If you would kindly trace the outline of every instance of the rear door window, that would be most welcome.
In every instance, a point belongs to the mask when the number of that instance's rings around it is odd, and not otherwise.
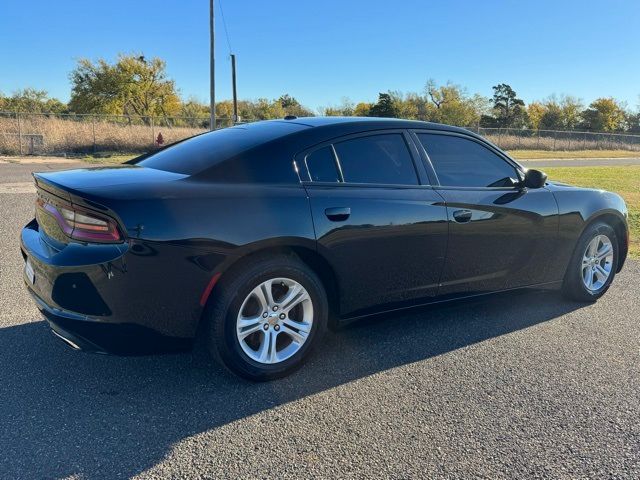
[[[419,183],[412,157],[402,134],[398,133],[378,134],[350,139],[334,144],[335,149],[345,182],[351,183],[412,185],[418,185]]]

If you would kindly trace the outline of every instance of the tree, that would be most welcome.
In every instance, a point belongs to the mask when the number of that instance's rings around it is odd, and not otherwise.
[[[180,112],[180,116],[191,118],[202,118],[210,116],[210,108],[209,104],[201,102],[195,98],[191,97],[186,102],[182,103]]]
[[[496,125],[499,127],[520,128],[526,124],[526,111],[524,101],[518,98],[516,92],[507,84],[503,83],[492,87],[494,91],[493,100],[493,111]]]
[[[128,55],[120,54],[115,64],[110,64],[102,58],[95,63],[87,59],[81,59],[70,75],[73,86],[69,108],[78,113],[98,113],[149,116],[169,116],[179,114],[181,105],[174,82],[166,77],[165,62],[158,58],[147,59],[142,55]]]
[[[581,119],[581,113],[584,108],[584,105],[581,99],[568,95],[563,95],[560,99],[559,103],[562,117],[562,128],[570,130],[575,129],[579,126]]]
[[[271,101],[265,98],[260,98],[255,102],[253,103],[252,107],[253,114],[255,119],[263,120],[268,119],[283,118],[286,114],[284,109],[281,103],[277,100]]]
[[[640,112],[633,113],[629,112],[627,115],[626,124],[627,122],[627,128],[630,133],[639,134],[640,132]]]
[[[531,102],[527,107],[527,115],[529,120],[529,124],[530,128],[535,129],[539,129],[542,118],[545,113],[546,109],[544,105],[540,102]]]
[[[563,128],[563,120],[562,111],[560,107],[553,97],[544,104],[544,112],[540,120],[539,128],[549,130],[558,130]]]
[[[640,103],[635,112],[628,111],[626,121],[627,126],[627,130],[632,133],[636,134],[640,133]],[[640,101],[640,96],[639,99]]]
[[[379,93],[379,98],[377,103],[373,105],[370,109],[369,115],[376,117],[384,117],[399,118],[399,110],[394,100],[394,99],[390,93]]]
[[[396,118],[411,119],[417,119],[418,110],[414,104],[408,101],[402,93],[398,91],[389,91],[388,93],[391,99],[391,102],[395,109]]]
[[[353,115],[356,116],[362,117],[366,116],[370,116],[371,112],[372,104],[364,102],[359,102],[354,108]]]
[[[343,97],[340,106],[332,106],[324,107],[319,109],[322,115],[327,116],[353,116],[355,108],[353,103],[348,97]]]
[[[67,109],[67,105],[55,98],[50,98],[46,90],[39,90],[32,88],[26,88],[22,90],[18,90],[10,97],[3,97],[0,93],[0,110],[30,113],[64,113]]]
[[[342,113],[340,109],[336,107],[324,107],[320,109],[321,115],[326,116],[342,116]]]
[[[611,132],[623,130],[625,126],[626,114],[624,107],[613,98],[599,98],[590,104],[588,108],[582,112],[582,128],[592,131],[596,131]]]
[[[527,113],[529,121],[529,126],[534,129],[569,130],[573,130],[577,128],[581,120],[581,112],[584,108],[581,100],[575,97],[563,95],[558,99],[554,94],[544,100],[537,102],[532,102],[527,108]]]
[[[426,120],[453,125],[466,126],[477,125],[483,112],[487,111],[488,99],[477,94],[470,98],[465,89],[457,85],[451,83],[441,86],[437,86],[434,80],[429,80],[425,88],[425,96],[427,100],[426,111]]]
[[[285,115],[292,115],[300,117],[313,116],[312,112],[301,105],[298,100],[288,94],[283,94],[277,101],[280,105],[283,110]]]

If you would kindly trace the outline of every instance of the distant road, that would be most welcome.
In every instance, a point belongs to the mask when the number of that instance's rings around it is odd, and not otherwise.
[[[640,158],[577,158],[573,159],[552,159],[518,160],[523,166],[528,167],[581,167],[604,166],[615,166],[640,165]]]

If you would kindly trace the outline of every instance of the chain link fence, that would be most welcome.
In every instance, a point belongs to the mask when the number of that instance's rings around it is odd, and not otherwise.
[[[207,131],[209,127],[209,117],[154,117],[110,115],[46,114],[0,112],[0,155],[62,155],[67,156],[93,154],[141,153]],[[640,135],[568,131],[467,127],[468,129],[485,137],[504,150],[524,149],[543,150],[623,150],[640,151]],[[233,125],[232,118],[217,118],[216,129]],[[255,119],[243,119],[246,123]]]
[[[468,127],[468,129],[484,137],[504,150],[515,150],[519,149],[534,150],[546,150],[550,151],[561,150],[565,151],[588,150],[619,150],[640,151],[640,135],[576,131],[542,130],[523,129]]]
[[[209,130],[210,117],[154,117],[113,115],[46,114],[0,112],[0,155],[80,155],[104,153],[141,153]],[[231,118],[216,118],[216,128],[223,128],[233,125]]]

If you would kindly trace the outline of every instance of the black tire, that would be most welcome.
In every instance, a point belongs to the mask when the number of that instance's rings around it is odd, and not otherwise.
[[[215,290],[205,315],[206,326],[204,330],[205,342],[210,353],[221,361],[229,370],[240,376],[253,381],[268,381],[288,375],[301,366],[321,340],[327,329],[328,317],[328,302],[324,287],[316,274],[306,265],[295,257],[281,254],[252,258],[223,276],[222,284]],[[307,290],[313,306],[313,321],[309,335],[296,353],[281,362],[270,364],[259,363],[248,356],[243,350],[236,334],[236,322],[241,307],[245,299],[256,286],[269,279],[280,277],[288,278],[297,282]]]
[[[582,302],[594,302],[600,298],[609,288],[615,276],[618,263],[618,247],[617,238],[614,229],[609,225],[603,222],[594,222],[585,229],[578,241],[565,275],[562,288],[562,293],[566,298]],[[584,284],[582,276],[582,260],[588,245],[598,235],[605,235],[611,242],[613,249],[613,259],[609,276],[602,286],[596,290],[591,290]]]

